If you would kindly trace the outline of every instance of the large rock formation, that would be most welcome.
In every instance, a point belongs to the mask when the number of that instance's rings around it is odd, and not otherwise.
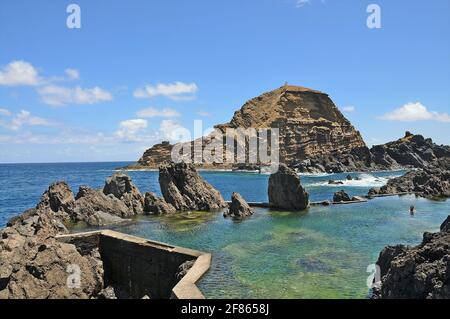
[[[103,268],[98,250],[93,250],[88,254],[82,255],[74,245],[61,243],[53,239],[56,234],[67,232],[65,228],[61,228],[62,220],[58,219],[61,215],[42,204],[39,208],[29,210],[20,216],[9,221],[7,227],[0,231],[0,299],[22,298],[88,298],[95,297],[101,290],[103,286]],[[80,288],[69,287],[67,283],[68,275],[68,270],[80,272]],[[79,269],[67,269],[71,265],[76,265]]]
[[[230,203],[228,211],[224,212],[224,217],[231,217],[237,219],[241,219],[253,215],[254,211],[252,210],[248,204],[244,199],[239,193],[233,192],[232,194],[231,203]]]
[[[159,180],[161,191],[166,202],[172,205],[175,209],[180,211],[187,210],[194,210],[205,211],[227,207],[226,203],[219,192],[215,189],[200,176],[192,164],[180,163],[171,163],[166,165],[161,166],[159,170]]]
[[[380,267],[381,275],[381,289],[376,292],[376,297],[383,298],[440,299],[450,299],[450,215],[446,221],[442,224],[440,232],[436,233],[425,233],[421,244],[415,247],[406,247],[401,245],[395,246],[388,246],[381,252],[377,263]]]
[[[105,185],[102,192],[106,195],[112,194],[115,197],[123,202],[129,209],[131,214],[142,214],[144,206],[144,199],[136,186],[132,183],[131,179],[128,175],[121,173],[117,173],[110,177],[106,180]]]
[[[283,164],[281,164],[277,172],[270,175],[269,180],[268,193],[270,205],[274,208],[297,211],[295,210],[302,210],[308,207],[309,203],[309,193],[301,186],[299,177],[294,171]]]
[[[64,223],[63,227],[73,223],[83,222],[93,226],[101,226],[123,222],[125,218],[129,218],[135,215],[144,213],[144,198],[128,176],[123,174],[117,174],[107,179],[103,191],[92,189],[86,186],[81,186],[75,198],[69,186],[64,182],[57,182],[52,184],[42,196],[41,200],[35,208],[39,210],[48,209],[60,221]]]
[[[263,94],[246,102],[234,115],[229,123],[215,126],[218,130],[225,132],[227,128],[241,129],[254,128],[278,128],[280,133],[280,150],[279,154],[281,162],[287,164],[291,167],[297,167],[302,170],[341,170],[348,166],[349,170],[365,166],[360,158],[368,157],[369,152],[360,134],[343,115],[334,104],[327,94],[314,90],[298,86],[286,85],[275,90]],[[154,146],[145,152],[141,159],[132,168],[141,167],[153,168],[159,164],[170,160],[171,144],[163,143]],[[201,167],[214,168],[231,168],[225,164],[212,165],[211,163],[203,163]],[[203,147],[211,143],[212,139],[209,135],[202,141]],[[246,168],[245,163],[236,163],[232,167]]]

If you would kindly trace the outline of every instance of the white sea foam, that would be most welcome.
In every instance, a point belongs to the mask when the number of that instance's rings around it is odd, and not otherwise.
[[[371,175],[371,174],[364,173],[362,174],[358,174],[357,177],[358,179],[349,180],[345,179],[339,180],[334,180],[337,182],[342,182],[342,184],[329,184],[328,181],[324,181],[316,183],[310,184],[313,186],[317,186],[340,187],[344,186],[353,187],[381,187],[385,185],[389,179],[399,176],[400,175],[388,176],[383,176],[383,177]]]

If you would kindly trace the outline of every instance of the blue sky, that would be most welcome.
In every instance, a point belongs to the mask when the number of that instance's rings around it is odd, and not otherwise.
[[[0,8],[0,162],[116,161],[121,160],[136,160],[146,148],[170,136],[179,125],[192,130],[194,119],[203,119],[205,128],[228,121],[246,100],[289,82],[326,92],[363,135],[368,145],[382,143],[401,137],[406,129],[432,138],[439,143],[450,144],[450,1],[363,0],[286,0],[206,1],[158,0],[106,1],[102,0],[44,1],[1,0]],[[66,7],[73,2],[81,7],[81,29],[68,29]],[[366,7],[373,2],[381,7],[381,29],[368,29]]]

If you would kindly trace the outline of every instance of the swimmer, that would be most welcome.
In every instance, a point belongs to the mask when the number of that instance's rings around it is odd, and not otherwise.
[[[414,215],[415,213],[415,207],[412,205],[411,205],[409,210],[410,214],[410,215]]]

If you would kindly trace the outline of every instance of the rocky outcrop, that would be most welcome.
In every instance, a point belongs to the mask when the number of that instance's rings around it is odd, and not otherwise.
[[[309,204],[309,193],[301,186],[299,177],[294,171],[283,164],[281,164],[277,172],[270,175],[269,179],[268,194],[270,204],[273,208],[289,210],[303,210],[307,208]]]
[[[430,139],[407,132],[403,138],[381,145],[377,145],[369,149],[364,142],[360,134],[342,114],[326,93],[298,86],[286,85],[275,90],[263,94],[246,102],[239,110],[235,112],[230,122],[215,126],[220,132],[225,133],[228,128],[236,129],[261,128],[279,128],[279,161],[300,172],[315,173],[329,172],[336,173],[354,171],[386,170],[406,168],[425,168],[435,160],[443,158],[450,159],[450,147],[436,144]],[[171,160],[171,152],[174,146],[166,142],[154,146],[146,151],[137,164],[128,168],[155,168],[161,163]],[[210,168],[256,169],[261,168],[261,163],[235,163],[231,165],[224,163],[203,163],[197,167]],[[214,139],[211,134],[199,141],[203,148],[213,143]],[[235,155],[224,152],[226,158]],[[191,148],[194,142],[190,142]]]
[[[244,199],[239,193],[233,192],[232,195],[231,202],[229,206],[229,209],[224,213],[224,217],[231,217],[236,219],[240,219],[251,216],[254,212],[250,207],[246,201]]]
[[[412,193],[415,193],[424,197],[433,199],[450,197],[450,171],[447,167],[450,163],[441,159],[441,160],[430,163],[428,167],[421,169],[407,172],[405,175],[389,180],[386,185],[378,189],[371,189],[368,195],[381,194]]]
[[[352,201],[352,199],[344,190],[340,190],[342,191],[335,192],[333,196],[333,202],[345,202]]]
[[[73,211],[73,221],[76,222],[85,221],[88,225],[97,226],[102,226],[117,223],[124,221],[123,218],[127,218],[133,216],[128,207],[123,202],[111,195],[109,196],[105,195],[100,191],[92,189],[86,186],[83,186],[79,188]]]
[[[132,183],[131,178],[127,175],[122,173],[118,173],[110,177],[106,180],[105,185],[102,192],[106,195],[112,194],[115,197],[124,203],[129,209],[131,214],[135,215],[138,214],[142,214],[144,210],[144,199],[136,186]]]
[[[55,240],[54,235],[67,232],[66,228],[61,228],[62,220],[57,219],[61,216],[42,204],[40,208],[28,210],[18,218],[14,218],[8,222],[8,226],[0,231],[0,299],[49,298],[90,298],[94,296],[103,288],[103,272],[102,263],[97,249],[83,256],[74,245],[62,243]],[[72,271],[77,271],[80,275],[79,289],[76,282],[72,282],[74,286],[68,285],[68,274]],[[78,267],[72,269],[67,267]]]
[[[167,203],[164,199],[159,197],[155,194],[151,192],[147,192],[146,194],[145,192],[145,201],[144,210],[146,214],[157,215],[169,214],[177,212],[176,211],[176,210],[171,204]]]
[[[171,161],[171,153],[174,146],[168,141],[164,141],[154,145],[150,148],[146,150],[136,164],[126,167],[130,169],[136,168],[137,169],[141,168],[154,169],[158,169],[163,163],[167,163]]]
[[[449,217],[442,225],[439,233],[425,233],[421,244],[415,247],[407,247],[400,245],[387,247],[381,252],[377,263],[380,267],[381,281],[381,289],[377,291],[375,296],[379,298],[440,299],[446,299],[450,298],[450,246]]]
[[[298,86],[286,85],[261,95],[248,101],[235,113],[230,122],[215,127],[223,133],[229,128],[236,129],[259,128],[279,128],[280,161],[303,171],[314,170],[324,171],[329,170],[341,170],[341,165],[350,165],[352,170],[359,165],[363,156],[366,156],[369,152],[360,134],[342,114],[326,93]],[[146,151],[137,164],[129,168],[152,168],[160,163],[171,160],[170,155],[173,146],[167,143],[155,145]],[[228,165],[224,164],[211,165],[211,163],[202,163],[199,167],[214,168],[232,168]],[[232,167],[239,168],[258,167],[250,163],[236,163]],[[203,148],[212,142],[211,136],[207,136],[201,142]],[[343,159],[350,156],[356,159]],[[307,163],[310,158],[314,163]]]
[[[207,211],[227,207],[226,203],[219,192],[215,189],[200,176],[192,164],[180,163],[170,163],[159,168],[159,180],[161,191],[166,202],[172,205],[178,211],[191,210]]]
[[[372,147],[371,151],[372,157],[372,161],[375,166],[386,169],[393,169],[409,167],[410,168],[425,168],[433,165],[434,161],[441,159],[450,160],[450,147],[433,143],[432,139],[425,138],[421,135],[415,135],[409,132],[406,132],[404,137],[396,141]]]
[[[63,227],[73,223],[84,222],[92,226],[103,226],[123,222],[125,219],[144,212],[144,198],[128,176],[123,174],[116,174],[107,179],[104,187],[102,191],[92,189],[86,186],[81,186],[75,198],[69,186],[64,182],[57,182],[51,185],[48,189],[42,196],[41,200],[36,207],[37,210],[49,210],[56,219],[60,221]]]

